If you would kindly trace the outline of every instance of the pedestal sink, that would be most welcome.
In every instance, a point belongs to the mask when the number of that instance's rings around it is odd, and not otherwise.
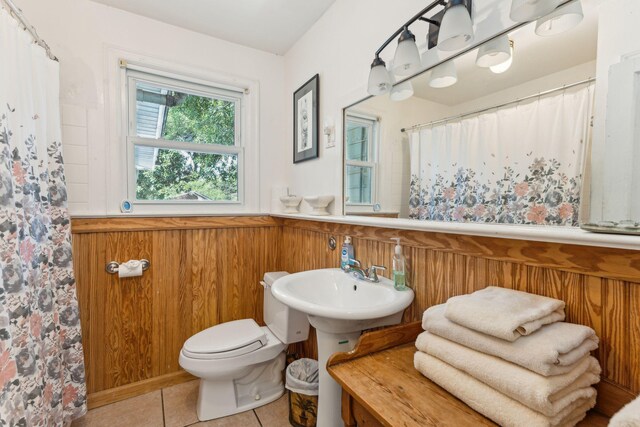
[[[291,307],[307,314],[311,325],[316,328],[317,334],[319,373],[319,404],[317,422],[317,427],[334,427],[343,425],[341,417],[341,387],[331,378],[326,369],[327,360],[333,353],[348,351],[353,349],[362,331],[370,328],[398,324],[401,320],[403,312],[413,301],[414,295],[413,290],[396,291],[391,280],[381,277],[377,284],[358,279],[336,268],[306,271],[285,276],[275,281],[272,287],[272,293],[278,300]]]

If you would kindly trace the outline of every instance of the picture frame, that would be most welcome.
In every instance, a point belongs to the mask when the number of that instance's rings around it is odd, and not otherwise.
[[[293,131],[293,164],[320,157],[319,156],[319,74],[316,74],[293,93],[293,118],[294,122]]]

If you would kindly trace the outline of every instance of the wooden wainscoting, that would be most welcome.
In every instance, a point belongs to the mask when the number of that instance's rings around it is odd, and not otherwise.
[[[171,218],[72,219],[74,262],[83,331],[87,386],[91,408],[192,378],[179,368],[178,355],[184,341],[193,334],[218,323],[244,318],[262,319],[262,287],[258,285],[264,272],[277,270],[281,227],[278,222],[269,217],[187,217]],[[151,266],[141,277],[121,279],[104,271],[108,261],[122,262],[142,258],[150,260]]]
[[[339,266],[339,250],[329,250],[327,242],[332,235],[341,243],[345,235],[353,236],[356,257],[366,264],[384,264],[390,267],[394,244],[389,238],[401,236],[409,266],[409,282],[416,294],[416,300],[405,312],[404,321],[419,320],[425,309],[454,295],[471,292],[491,284],[555,297],[567,301],[567,320],[593,327],[602,340],[596,355],[604,370],[597,407],[608,416],[640,391],[640,252],[559,244],[392,229],[256,216],[252,217],[119,218],[113,219],[72,219],[75,270],[77,276],[90,406],[94,407],[191,378],[178,368],[178,354],[185,340],[194,333],[221,322],[248,317],[262,321],[262,289],[258,284],[264,272],[282,270],[292,272]],[[152,267],[140,278],[120,279],[105,272],[106,262],[148,258]],[[289,349],[304,356],[315,357],[317,353],[314,331],[308,340]]]
[[[390,266],[394,247],[391,237],[401,236],[409,267],[409,283],[416,293],[415,301],[405,313],[404,321],[420,320],[424,310],[433,305],[442,303],[452,296],[471,292],[489,285],[501,286],[549,296],[567,301],[567,321],[588,325],[594,329],[602,341],[596,355],[603,368],[603,379],[600,388],[599,410],[609,416],[640,392],[640,252],[559,244],[369,227],[287,219],[283,221],[281,266],[291,273],[314,268],[335,267],[339,262],[339,251],[327,250],[327,240],[332,235],[341,243],[345,235],[352,236],[356,256],[364,265],[379,264]],[[316,354],[315,342],[310,341],[297,348],[311,358]]]

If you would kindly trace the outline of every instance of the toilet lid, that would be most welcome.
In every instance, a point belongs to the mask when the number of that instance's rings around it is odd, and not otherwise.
[[[183,351],[192,357],[199,358],[221,358],[239,356],[256,350],[267,344],[266,334],[253,319],[244,319],[228,322],[213,326],[198,333],[188,339],[184,345]]]

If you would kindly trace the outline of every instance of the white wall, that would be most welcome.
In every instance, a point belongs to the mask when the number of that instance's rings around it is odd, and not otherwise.
[[[341,198],[342,172],[342,108],[366,96],[366,85],[369,67],[376,49],[396,28],[398,24],[409,18],[424,6],[424,2],[419,0],[407,0],[393,3],[381,0],[337,0],[320,19],[291,49],[285,56],[285,96],[291,99],[294,91],[316,73],[320,73],[320,123],[327,117],[332,117],[336,125],[336,147],[327,149],[321,145],[319,158],[294,165],[290,163],[286,180],[280,185],[289,185],[297,195],[317,195],[330,194]],[[293,105],[290,101],[286,106],[285,117],[282,123],[285,128],[291,129],[293,125]],[[291,132],[282,142],[282,154],[289,158],[293,142]],[[340,200],[332,206],[334,213],[338,213],[342,206]],[[301,209],[309,208],[303,202]]]
[[[60,59],[61,73],[61,96],[63,123],[63,144],[68,183],[70,211],[72,215],[101,216],[117,208],[108,204],[107,194],[114,191],[113,182],[107,182],[108,170],[108,134],[113,131],[107,121],[109,85],[114,83],[107,81],[107,51],[115,49],[125,51],[184,66],[189,66],[214,73],[257,81],[260,87],[259,126],[260,168],[260,211],[269,211],[270,205],[271,181],[283,182],[290,159],[281,155],[282,142],[290,133],[282,120],[285,108],[284,63],[283,57],[238,45],[186,30],[86,0],[14,0]]]

